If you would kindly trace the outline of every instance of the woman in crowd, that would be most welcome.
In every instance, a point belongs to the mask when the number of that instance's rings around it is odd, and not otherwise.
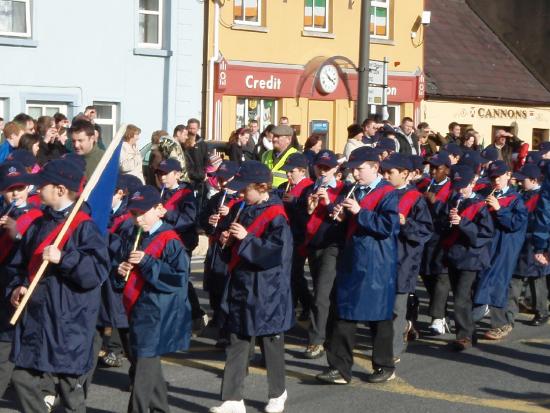
[[[142,169],[143,167],[143,161],[137,144],[139,140],[141,132],[141,129],[134,125],[129,124],[123,137],[123,141],[120,154],[119,167],[120,173],[125,174],[129,174],[137,177],[143,183],[145,182]]]

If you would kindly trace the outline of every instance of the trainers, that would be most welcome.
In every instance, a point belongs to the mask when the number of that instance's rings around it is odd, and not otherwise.
[[[267,413],[281,413],[284,411],[285,403],[287,399],[288,395],[286,390],[285,390],[282,395],[276,398],[270,398],[264,410]]]
[[[472,347],[472,341],[468,338],[462,338],[464,339],[459,339],[455,340],[452,344],[453,349],[456,351],[464,351]]]
[[[308,345],[305,351],[304,352],[304,357],[308,359],[316,359],[321,357],[325,354],[325,350],[323,345]]]
[[[432,323],[429,327],[430,332],[435,335],[443,335],[448,329],[448,327],[445,319],[433,319]]]
[[[246,408],[244,403],[244,399],[239,401],[227,401],[223,402],[220,406],[213,407],[209,409],[209,413],[246,413]]]
[[[477,322],[489,315],[490,311],[489,307],[486,303],[485,305],[482,305],[474,307],[472,314],[473,322]]]
[[[543,316],[537,315],[527,323],[531,326],[541,326],[547,323],[549,319],[549,317],[547,316]]]
[[[316,379],[323,382],[331,384],[341,384],[343,385],[348,384],[352,381],[344,378],[338,370],[334,369],[330,369],[326,371],[317,375]]]
[[[374,370],[374,372],[367,377],[367,381],[370,383],[381,383],[389,381],[394,379],[395,377],[395,372],[392,368],[392,370],[381,368],[379,368]]]
[[[504,338],[510,334],[513,328],[511,324],[506,324],[502,326],[497,328],[494,328],[486,332],[484,336],[486,339],[493,340],[500,340]]]
[[[46,406],[46,408],[48,412],[52,412],[55,406],[56,398],[56,396],[54,395],[47,395],[45,396],[44,397],[44,402]]]
[[[193,319],[192,324],[192,333],[194,337],[200,336],[208,324],[209,318],[208,316],[205,312],[203,315],[195,319]]]
[[[116,368],[122,366],[122,360],[115,354],[116,353],[110,352],[104,356],[99,358],[100,364],[103,366],[108,367],[112,367]]]

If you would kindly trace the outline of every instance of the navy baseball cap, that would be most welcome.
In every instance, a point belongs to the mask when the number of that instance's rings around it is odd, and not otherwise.
[[[146,212],[155,206],[161,203],[161,199],[159,191],[154,187],[150,185],[142,185],[135,190],[130,196],[128,200],[128,210],[132,212],[136,212],[141,214]]]
[[[466,165],[457,165],[452,168],[451,177],[451,186],[453,190],[457,190],[462,189],[468,186],[472,182],[475,177],[475,172],[470,166]]]
[[[308,167],[308,161],[306,157],[302,154],[300,153],[293,153],[287,158],[285,164],[280,168],[284,171],[288,171],[287,172],[292,170],[295,168],[300,168],[307,169]]]
[[[331,168],[333,168],[339,165],[337,155],[336,157],[335,153],[329,150],[321,150],[317,155],[315,159],[315,164],[316,166],[320,165],[325,166]]]
[[[383,138],[378,141],[376,148],[380,150],[381,151],[395,152],[396,150],[396,145],[395,140],[394,140],[390,138]]]
[[[379,151],[375,149],[365,146],[356,149],[352,151],[347,162],[344,164],[348,168],[356,168],[365,162],[369,161],[374,162],[380,162]]]
[[[171,158],[161,161],[160,163],[157,167],[156,170],[167,174],[173,171],[175,171],[180,172],[182,168],[180,163],[177,159]]]
[[[68,189],[75,192],[79,192],[82,190],[85,180],[84,172],[78,164],[72,162],[68,159],[59,158],[49,161],[43,166],[42,170],[37,173],[32,175],[33,183],[39,188],[49,184],[58,185],[63,185]]]
[[[414,170],[418,170],[423,171],[424,169],[424,159],[422,156],[418,155],[410,155],[410,157],[412,164]]]
[[[513,177],[517,179],[518,180],[524,180],[527,178],[534,179],[538,179],[542,176],[542,172],[538,165],[533,163],[528,163],[530,164],[526,164],[517,172],[513,173]]]
[[[539,151],[529,151],[527,156],[526,159],[526,163],[530,163],[537,164],[542,160],[542,153]]]
[[[497,149],[493,147],[488,147],[481,152],[481,156],[488,162],[492,162],[498,160],[499,154]]]
[[[21,163],[16,161],[6,161],[0,165],[0,191],[5,191],[10,188],[18,186],[28,186],[31,182],[31,175],[27,173],[25,166]]]
[[[478,151],[473,150],[471,151],[465,151],[463,155],[458,163],[460,165],[465,165],[469,166],[476,171],[480,168],[483,163],[485,162]]]
[[[127,174],[119,174],[115,189],[117,190],[122,189],[120,190],[126,191],[131,194],[140,187],[144,185],[143,184],[140,179],[133,175]]]
[[[399,153],[393,153],[381,162],[381,170],[387,171],[394,168],[397,169],[404,169],[409,171],[413,170],[413,165],[412,161],[410,157]]]
[[[443,146],[443,150],[447,152],[449,154],[455,156],[462,156],[464,151],[463,150],[458,144],[454,143],[449,143]]]
[[[381,129],[381,130],[384,135],[384,136],[391,135],[396,135],[397,132],[396,131],[390,124],[384,124]]]
[[[544,154],[550,151],[550,142],[546,141],[539,143],[539,151],[543,154]]]
[[[35,156],[30,152],[26,150],[19,149],[12,152],[8,155],[6,159],[10,161],[20,162],[25,168],[32,168],[37,164],[37,160]]]
[[[66,160],[71,163],[75,164],[80,170],[84,172],[86,168],[86,162],[83,156],[77,154],[73,152],[69,152],[62,155],[61,158],[62,159]]]
[[[249,184],[272,183],[272,174],[268,167],[259,161],[250,160],[243,162],[232,180],[227,184],[227,188],[236,191],[243,191]]]
[[[440,151],[440,152],[430,157],[426,162],[432,166],[436,166],[437,167],[443,165],[444,165],[450,168],[451,166],[451,161],[450,161],[448,153],[445,151]]]
[[[233,177],[237,172],[239,168],[239,164],[236,162],[227,160],[222,162],[216,171],[214,172],[214,176],[218,177],[226,181]]]
[[[497,160],[492,163],[488,169],[490,179],[491,178],[493,178],[501,176],[510,171],[509,167],[508,167],[504,161],[500,160]]]

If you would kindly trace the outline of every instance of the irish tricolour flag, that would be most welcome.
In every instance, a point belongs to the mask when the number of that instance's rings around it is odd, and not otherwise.
[[[326,0],[305,0],[305,9],[304,26],[309,27],[322,28],[326,28],[326,14],[327,9]]]

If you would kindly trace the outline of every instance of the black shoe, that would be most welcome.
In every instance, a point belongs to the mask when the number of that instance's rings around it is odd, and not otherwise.
[[[104,356],[99,358],[100,363],[102,366],[109,367],[117,368],[122,366],[122,361],[115,353],[111,352],[108,353],[108,354]]]
[[[316,379],[322,382],[332,384],[339,384],[343,385],[348,384],[352,381],[345,378],[344,378],[338,370],[334,369],[330,369],[326,371],[317,375]]]
[[[528,322],[529,325],[534,326],[539,326],[543,325],[547,323],[549,319],[549,317],[547,316],[542,317],[538,315],[536,315],[532,320]]]
[[[381,383],[389,381],[394,379],[395,377],[395,372],[392,368],[392,370],[388,369],[379,368],[374,370],[374,372],[367,377],[367,381],[370,383]]]

